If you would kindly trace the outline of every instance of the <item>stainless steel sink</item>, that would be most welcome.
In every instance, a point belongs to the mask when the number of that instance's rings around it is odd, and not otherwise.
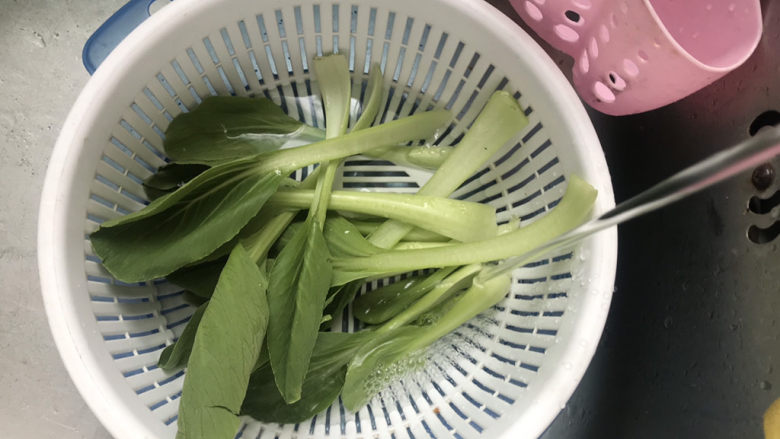
[[[762,413],[780,394],[780,235],[780,177],[767,178],[769,166],[780,174],[780,158],[776,157],[767,167],[740,176],[661,211],[620,226],[618,271],[614,298],[602,340],[587,373],[571,399],[542,438],[762,438]],[[590,111],[610,167],[617,201],[623,200],[680,169],[755,133],[761,126],[780,123],[780,1],[763,0],[764,36],[757,50],[745,65],[700,92],[664,108],[638,115],[614,117]],[[540,41],[568,75],[572,61]],[[493,0],[493,4],[522,25],[520,19],[507,3]]]

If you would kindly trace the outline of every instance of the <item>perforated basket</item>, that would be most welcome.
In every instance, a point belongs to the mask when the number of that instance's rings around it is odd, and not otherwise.
[[[484,2],[459,0],[328,2],[268,0],[197,1],[177,0],[137,28],[106,60],[86,86],[67,119],[51,159],[40,209],[39,262],[43,294],[52,331],[66,367],[84,398],[108,430],[118,438],[173,438],[184,372],[168,374],[154,366],[161,350],[177,338],[194,309],[183,300],[181,289],[163,280],[129,285],[116,281],[101,266],[90,245],[89,235],[101,222],[143,208],[146,199],[140,183],[165,162],[162,135],[173,117],[196,106],[205,96],[231,94],[270,97],[292,115],[314,125],[323,126],[317,86],[307,66],[314,55],[339,50],[349,57],[356,103],[363,98],[369,64],[374,60],[383,67],[387,90],[379,119],[383,121],[433,107],[450,108],[456,118],[437,143],[448,145],[457,141],[495,89],[513,91],[530,119],[528,127],[453,195],[458,198],[495,205],[500,223],[516,217],[528,224],[552,209],[563,193],[567,175],[577,172],[598,189],[597,213],[614,204],[609,175],[594,131],[575,93],[543,51],[512,22]],[[517,270],[505,300],[436,345],[424,370],[392,385],[357,413],[348,413],[338,401],[325,412],[299,425],[267,425],[245,418],[239,437],[247,438],[301,437],[461,438],[538,437],[564,405],[586,369],[601,333],[611,298],[616,262],[616,233],[607,232]],[[430,173],[357,157],[346,161],[337,184],[346,189],[414,192]],[[354,322],[346,315],[342,329],[354,330]]]

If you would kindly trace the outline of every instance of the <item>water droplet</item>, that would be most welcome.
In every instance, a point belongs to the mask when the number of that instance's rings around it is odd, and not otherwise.
[[[762,390],[771,390],[772,388],[772,386],[770,382],[765,380],[763,381],[761,381],[759,385]]]
[[[672,324],[673,324],[673,320],[671,316],[668,316],[664,319],[663,324],[664,328],[668,329],[671,328]]]
[[[732,3],[728,7],[728,11],[733,13],[735,11],[736,7],[736,5]]]
[[[735,323],[732,323],[730,326],[730,330],[732,331],[736,331],[739,327],[739,324]]]

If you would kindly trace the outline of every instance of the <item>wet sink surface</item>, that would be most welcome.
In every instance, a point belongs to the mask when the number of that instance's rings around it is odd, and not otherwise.
[[[778,177],[766,188],[756,188],[748,172],[677,204],[620,227],[616,290],[602,339],[588,371],[566,407],[544,435],[543,439],[624,437],[637,438],[681,437],[732,438],[762,437],[762,413],[780,393],[780,236],[770,240],[780,226],[780,207],[765,203],[757,214],[748,209],[751,197],[769,198],[780,189]],[[624,200],[684,167],[749,136],[763,125],[780,122],[780,95],[780,4],[762,1],[765,35],[755,55],[741,68],[703,90],[675,104],[641,115],[613,117],[590,111],[610,166],[617,201]],[[566,73],[572,66],[567,57],[548,50]],[[493,2],[497,7],[519,22],[511,7]],[[747,231],[752,227],[771,228],[768,232]],[[770,163],[780,172],[780,157]]]

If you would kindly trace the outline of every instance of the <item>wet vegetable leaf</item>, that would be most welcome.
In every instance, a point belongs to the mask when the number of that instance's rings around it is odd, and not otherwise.
[[[156,200],[143,209],[120,218],[103,223],[99,229],[90,236],[93,247],[102,260],[104,267],[118,279],[127,282],[138,282],[162,277],[188,264],[201,260],[235,236],[250,219],[255,216],[265,202],[276,190],[282,179],[280,175],[269,173],[261,175],[254,171],[255,162],[253,158],[229,163],[207,170],[175,192]]]
[[[293,403],[301,399],[301,390],[316,340],[326,297],[330,284],[332,270],[330,265],[328,249],[317,221],[309,217],[278,255],[271,269],[268,299],[271,316],[268,331],[268,346],[270,362],[278,389],[286,402]]]
[[[213,296],[203,315],[195,337],[185,376],[179,410],[177,439],[233,439],[240,423],[238,415],[249,381],[250,375],[258,361],[268,321],[268,308],[266,297],[267,277],[249,257],[242,246],[238,244],[232,252],[222,273]]]

